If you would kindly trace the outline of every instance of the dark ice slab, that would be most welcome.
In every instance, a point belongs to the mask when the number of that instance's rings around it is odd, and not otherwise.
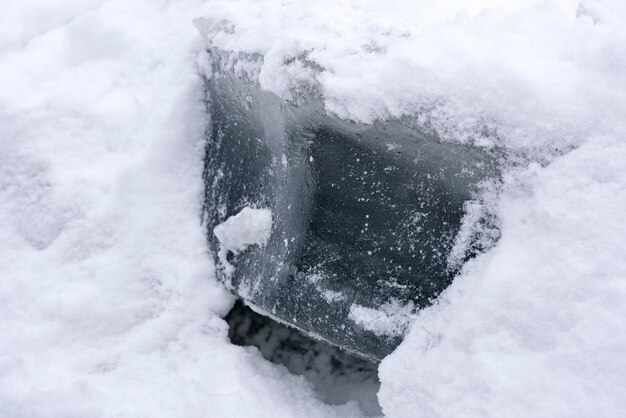
[[[448,267],[447,258],[460,227],[464,202],[471,198],[478,182],[496,174],[494,160],[476,148],[440,142],[437,138],[416,131],[397,120],[366,125],[340,120],[327,114],[319,99],[300,97],[299,103],[290,103],[260,89],[256,82],[235,75],[220,53],[212,51],[213,75],[206,82],[210,121],[207,133],[205,170],[206,198],[206,224],[220,279],[234,292],[256,307],[310,334],[372,359],[381,359],[396,347],[401,337],[397,335],[378,335],[363,328],[349,318],[350,307],[355,304],[376,309],[393,300],[401,304],[413,303],[416,308],[427,306],[451,281],[455,272]],[[236,256],[229,254],[229,262],[236,268],[232,277],[225,273],[217,255],[219,243],[212,232],[214,227],[247,206],[272,209],[274,222],[270,241],[262,248],[255,246]]]

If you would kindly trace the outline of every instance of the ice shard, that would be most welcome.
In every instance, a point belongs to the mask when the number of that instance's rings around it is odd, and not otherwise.
[[[355,307],[373,312],[395,305],[418,309],[428,305],[451,281],[455,273],[448,263],[448,257],[461,224],[465,202],[472,198],[479,182],[496,175],[494,159],[475,147],[440,142],[435,136],[422,133],[397,120],[370,124],[359,124],[339,119],[326,113],[321,99],[312,91],[291,102],[261,89],[253,79],[241,76],[219,51],[211,51],[212,75],[205,80],[210,121],[207,131],[205,170],[205,221],[220,280],[252,306],[311,335],[372,359],[380,359],[392,351],[401,340],[401,333],[369,327],[354,317]],[[213,230],[245,208],[270,209],[272,214],[271,235],[260,245],[251,245],[243,251],[232,252],[222,247]]]

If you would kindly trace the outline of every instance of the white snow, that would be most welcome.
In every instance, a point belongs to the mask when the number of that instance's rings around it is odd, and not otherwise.
[[[227,255],[229,251],[236,255],[245,250],[250,246],[255,245],[264,246],[270,238],[272,225],[272,214],[271,210],[266,208],[256,209],[249,207],[245,207],[238,213],[230,217],[225,221],[214,228],[213,233],[218,238],[220,247],[218,251],[219,266],[227,277],[231,277],[234,274],[235,268],[228,260]]]
[[[258,352],[229,344],[223,316],[233,300],[215,280],[200,219],[203,133],[205,121],[202,86],[195,63],[207,64],[193,18],[213,45],[235,52],[263,52],[266,60],[256,69],[261,86],[289,99],[302,84],[317,86],[330,113],[360,121],[403,116],[451,141],[501,147],[509,162],[493,206],[501,221],[500,240],[491,250],[469,263],[436,305],[419,313],[401,346],[381,364],[379,399],[387,416],[460,417],[618,417],[626,415],[626,50],[626,4],[620,0],[330,1],[267,0],[263,1],[31,0],[4,4],[0,19],[0,416],[42,416],[359,416],[357,405],[329,406],[318,401],[307,382],[262,359]]]
[[[236,254],[245,250],[250,246],[255,245],[264,246],[270,238],[272,225],[272,211],[267,208],[256,209],[249,207],[244,207],[242,210],[214,228],[214,233],[220,243],[224,248]]]
[[[618,417],[626,415],[626,256],[626,7],[623,1],[532,1],[504,2],[482,1],[410,2],[289,2],[239,3],[215,2],[215,13],[197,25],[203,30],[218,18],[229,22],[232,31],[205,32],[210,44],[225,50],[264,53],[267,59],[257,69],[260,85],[289,100],[302,84],[316,85],[329,112],[363,122],[390,117],[405,117],[421,128],[433,131],[446,141],[500,147],[506,157],[503,184],[495,189],[496,195],[482,198],[499,218],[501,239],[494,248],[467,265],[436,305],[419,313],[401,347],[381,363],[379,400],[388,416],[463,417],[477,416]],[[482,216],[478,207],[468,204],[468,223],[458,241],[460,250],[466,237],[476,232],[474,221]],[[354,308],[354,319],[372,319],[373,328],[387,315],[355,315],[366,311]]]
[[[624,173],[626,146],[622,138],[596,138],[544,168],[535,165],[507,178],[498,210],[503,219],[502,236],[494,249],[470,263],[445,294],[439,305],[421,312],[404,342],[380,367],[381,389],[379,396],[385,413],[394,416],[413,416],[411,411],[420,410],[423,416],[458,416],[621,417],[626,411],[626,399],[623,395],[626,388],[626,302],[626,177]]]
[[[199,1],[43,1],[2,2],[0,33],[0,417],[213,417],[236,416],[275,417],[361,415],[356,404],[329,407],[317,399],[308,382],[263,359],[256,349],[233,346],[227,339],[227,324],[219,317],[230,309],[233,299],[216,281],[201,222],[203,137],[206,119],[202,83],[195,65],[202,42],[190,21],[206,7]]]
[[[395,337],[404,335],[411,321],[414,311],[414,307],[412,303],[405,305],[400,304],[397,300],[392,300],[382,305],[378,310],[356,304],[351,305],[349,313],[349,318],[362,328],[370,331],[379,336],[384,336]]]

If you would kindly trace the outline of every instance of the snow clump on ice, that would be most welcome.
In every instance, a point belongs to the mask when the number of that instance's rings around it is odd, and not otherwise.
[[[223,247],[229,251],[237,254],[252,245],[264,246],[269,239],[271,233],[272,223],[272,211],[266,208],[256,209],[245,207],[235,215],[230,217],[224,222],[218,225],[214,229],[214,233]]]

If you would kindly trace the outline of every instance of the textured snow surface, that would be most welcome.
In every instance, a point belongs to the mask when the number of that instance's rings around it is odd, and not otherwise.
[[[384,411],[391,416],[414,416],[416,410],[422,416],[565,417],[621,417],[626,413],[626,358],[623,354],[626,349],[626,182],[626,145],[621,138],[596,138],[543,168],[535,166],[507,178],[499,209],[502,219],[502,237],[495,248],[467,265],[464,272],[443,295],[439,305],[421,312],[405,340],[396,351],[382,362],[379,370],[382,384],[379,396]]]
[[[0,297],[0,417],[209,417],[248,416],[274,417],[359,415],[357,406],[330,407],[317,400],[308,382],[263,359],[256,349],[233,346],[227,339],[227,325],[220,317],[231,307],[232,299],[215,280],[200,220],[201,206],[204,115],[203,86],[195,65],[200,39],[191,21],[204,5],[194,1],[45,1],[4,2],[0,16]]]
[[[4,2],[0,22],[0,411],[2,417],[44,416],[181,416],[348,416],[361,414],[356,404],[332,407],[319,402],[307,381],[265,361],[256,350],[230,345],[223,319],[233,300],[215,280],[200,221],[204,115],[202,84],[195,63],[203,46],[192,20],[215,46],[239,52],[266,54],[262,66],[241,71],[256,71],[262,86],[288,99],[305,87],[322,94],[328,111],[363,122],[385,117],[408,117],[416,126],[436,131],[444,140],[501,146],[511,162],[494,202],[502,226],[496,247],[469,263],[436,305],[419,313],[401,346],[380,364],[380,401],[385,415],[417,417],[619,417],[626,416],[626,5],[620,0],[590,1],[342,1],[87,1],[69,0]]]

